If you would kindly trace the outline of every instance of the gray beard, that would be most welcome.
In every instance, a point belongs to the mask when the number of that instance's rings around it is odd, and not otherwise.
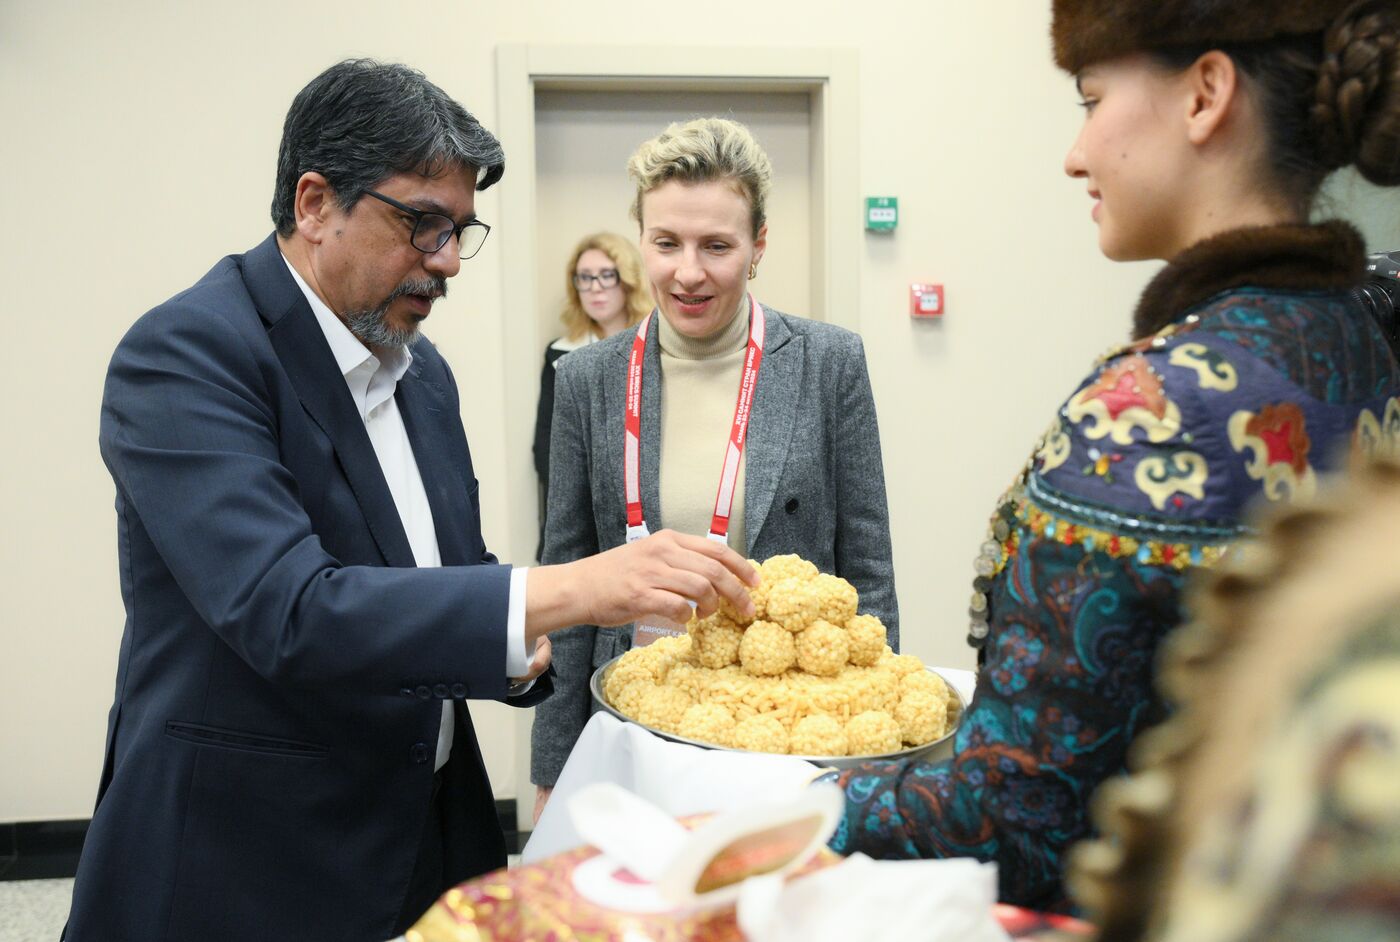
[[[401,283],[381,304],[374,308],[344,313],[346,325],[353,335],[367,346],[395,349],[411,346],[421,335],[416,325],[406,329],[390,326],[386,320],[387,310],[392,302],[400,297],[411,294],[424,295],[430,297],[442,297],[446,295],[446,279],[433,278],[422,281],[412,281]]]

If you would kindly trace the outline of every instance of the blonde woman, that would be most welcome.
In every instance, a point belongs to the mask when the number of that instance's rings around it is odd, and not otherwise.
[[[632,213],[639,223],[643,264],[658,310],[632,330],[572,353],[558,368],[544,561],[548,564],[588,556],[663,526],[686,533],[709,534],[752,559],[793,552],[850,581],[859,591],[863,609],[882,618],[896,647],[898,626],[881,452],[873,399],[861,339],[850,331],[779,312],[754,300],[749,290],[769,243],[765,204],[773,173],[767,156],[743,124],[711,117],[673,125],[638,149],[627,168],[637,187]],[[555,693],[535,714],[531,779],[539,786],[538,813],[591,711],[587,683],[594,668],[631,647],[634,630],[580,625],[554,637]],[[635,379],[642,391],[629,416],[627,390]]]
[[[566,333],[550,343],[545,351],[534,438],[533,453],[540,486],[541,545],[536,554],[538,559],[542,549],[549,472],[551,422],[554,405],[555,370],[559,359],[572,350],[615,334],[638,323],[652,308],[652,300],[643,279],[641,259],[635,246],[622,236],[606,231],[586,236],[575,246],[564,269],[566,301],[560,318]]]

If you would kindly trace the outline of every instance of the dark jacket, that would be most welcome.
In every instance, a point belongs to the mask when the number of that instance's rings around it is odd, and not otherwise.
[[[271,237],[246,255],[224,258],[197,284],[141,317],[120,343],[108,368],[99,444],[115,484],[120,578],[126,616],[98,799],[77,875],[67,937],[77,940],[385,939],[394,934],[427,812],[442,699],[458,700],[456,734],[446,771],[445,884],[505,865],[505,847],[465,699],[503,699],[509,572],[482,545],[477,488],[451,371],[429,342],[420,340],[396,394],[432,510],[443,568],[418,569],[365,428],[319,326]],[[521,704],[529,705],[550,691],[548,679]]]

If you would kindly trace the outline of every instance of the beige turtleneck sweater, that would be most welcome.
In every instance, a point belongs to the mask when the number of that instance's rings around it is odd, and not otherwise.
[[[662,522],[668,529],[703,536],[709,531],[738,394],[749,329],[748,303],[747,295],[727,325],[708,337],[691,338],[678,333],[662,316],[657,318],[661,368],[663,377],[660,451],[660,497]],[[739,463],[727,544],[742,555],[746,547],[744,510],[745,460]]]

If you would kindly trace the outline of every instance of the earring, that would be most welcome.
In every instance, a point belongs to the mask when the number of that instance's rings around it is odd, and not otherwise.
[[[757,274],[757,261],[751,263],[748,274],[748,279],[751,280],[755,279]]]

